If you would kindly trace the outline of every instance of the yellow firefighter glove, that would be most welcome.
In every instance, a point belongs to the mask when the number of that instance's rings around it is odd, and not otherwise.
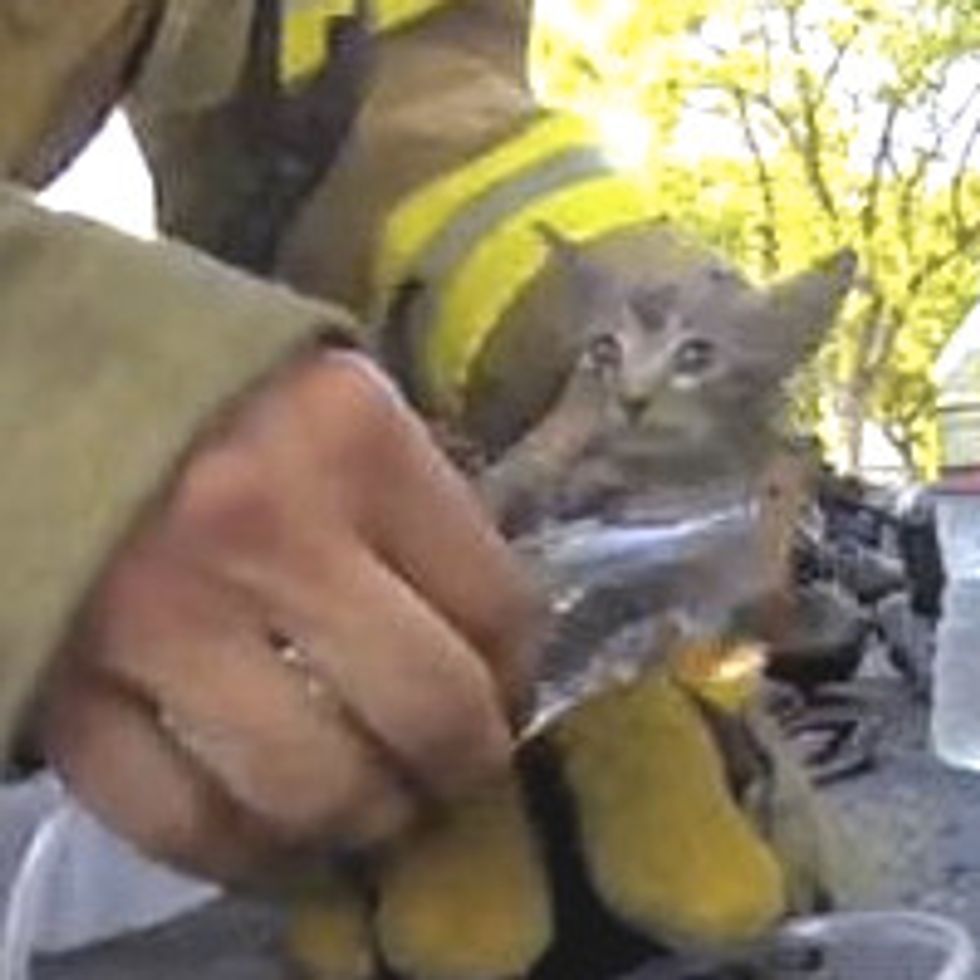
[[[290,957],[311,980],[364,980],[375,975],[375,949],[396,976],[421,980],[501,980],[525,976],[552,940],[551,906],[546,871],[523,803],[516,774],[510,774],[477,794],[445,810],[394,849],[392,854],[380,862],[376,901],[371,908],[364,895],[331,887],[320,902],[313,898],[293,908],[288,940]],[[373,912],[373,934],[365,927]]]
[[[735,671],[723,682],[692,669],[690,656],[675,660],[673,671],[653,672],[633,686],[611,692],[570,712],[548,736],[577,814],[580,851],[593,888],[612,916],[655,943],[683,950],[716,952],[762,937],[788,912],[790,885],[778,855],[733,797],[720,750],[692,691],[709,694],[733,712],[748,711],[750,684]],[[294,956],[315,980],[359,980],[374,975],[363,966],[376,952],[396,976],[412,980],[510,980],[533,975],[533,967],[555,938],[547,869],[515,775],[456,805],[400,844],[379,867],[370,937],[367,904],[352,894],[338,904],[336,892],[318,908],[298,908],[291,938]],[[692,660],[703,667],[703,650]]]
[[[786,907],[782,872],[775,856],[734,799],[727,784],[723,761],[702,715],[689,694],[666,673],[653,672],[634,685],[588,703],[565,719],[554,734],[567,784],[573,794],[581,826],[581,844],[594,886],[611,912],[651,938],[672,945],[713,950],[759,938],[779,920]]]

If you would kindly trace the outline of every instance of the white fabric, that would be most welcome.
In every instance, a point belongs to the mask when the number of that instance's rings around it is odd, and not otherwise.
[[[64,952],[163,923],[215,899],[220,892],[215,886],[175,873],[140,856],[131,846],[107,830],[70,798],[53,777],[46,774],[28,783],[0,788],[0,907],[3,911],[2,944],[0,948],[0,979],[5,980],[28,980],[30,956],[36,952]]]

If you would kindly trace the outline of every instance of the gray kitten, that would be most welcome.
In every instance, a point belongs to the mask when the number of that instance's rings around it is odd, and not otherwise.
[[[857,260],[845,249],[800,275],[761,291],[716,262],[701,263],[667,281],[650,285],[626,281],[583,248],[543,228],[562,273],[579,353],[560,395],[538,424],[476,478],[487,501],[508,533],[527,532],[543,521],[591,515],[620,519],[671,520],[745,493],[776,450],[785,384],[819,345],[851,285]]]

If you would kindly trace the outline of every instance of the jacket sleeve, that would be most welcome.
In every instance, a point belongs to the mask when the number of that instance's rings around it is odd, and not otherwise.
[[[128,34],[133,3],[124,0],[74,0],[70,8],[60,0],[0,0],[0,93],[6,107],[0,119],[0,554],[0,741],[2,746],[47,656],[62,637],[72,614],[111,549],[141,506],[157,491],[202,423],[220,406],[285,358],[329,331],[348,331],[353,325],[343,313],[235,272],[177,244],[141,244],[90,222],[50,213],[35,205],[17,182],[40,183],[66,159],[116,93],[115,73],[134,52],[104,42]],[[78,104],[78,79],[95,79],[83,106]],[[72,20],[80,50],[61,21]],[[98,67],[104,50],[117,68]],[[19,101],[14,89],[22,83],[31,90]],[[19,47],[27,45],[35,57],[20,56]]]

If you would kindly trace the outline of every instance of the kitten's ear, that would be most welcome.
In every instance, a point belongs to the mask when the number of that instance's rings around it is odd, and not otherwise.
[[[552,253],[559,261],[567,266],[572,266],[585,260],[583,247],[573,241],[562,233],[545,222],[536,222],[533,229],[539,234]]]
[[[858,259],[852,249],[843,249],[806,271],[773,286],[765,294],[762,314],[757,325],[767,332],[756,340],[765,348],[768,373],[786,378],[812,355],[822,343],[853,283]]]
[[[608,269],[591,259],[583,247],[546,224],[540,223],[535,227],[546,243],[560,274],[560,281],[568,308],[576,313],[575,320],[585,326],[588,333],[591,325],[605,321],[616,307],[618,294],[616,278]]]

